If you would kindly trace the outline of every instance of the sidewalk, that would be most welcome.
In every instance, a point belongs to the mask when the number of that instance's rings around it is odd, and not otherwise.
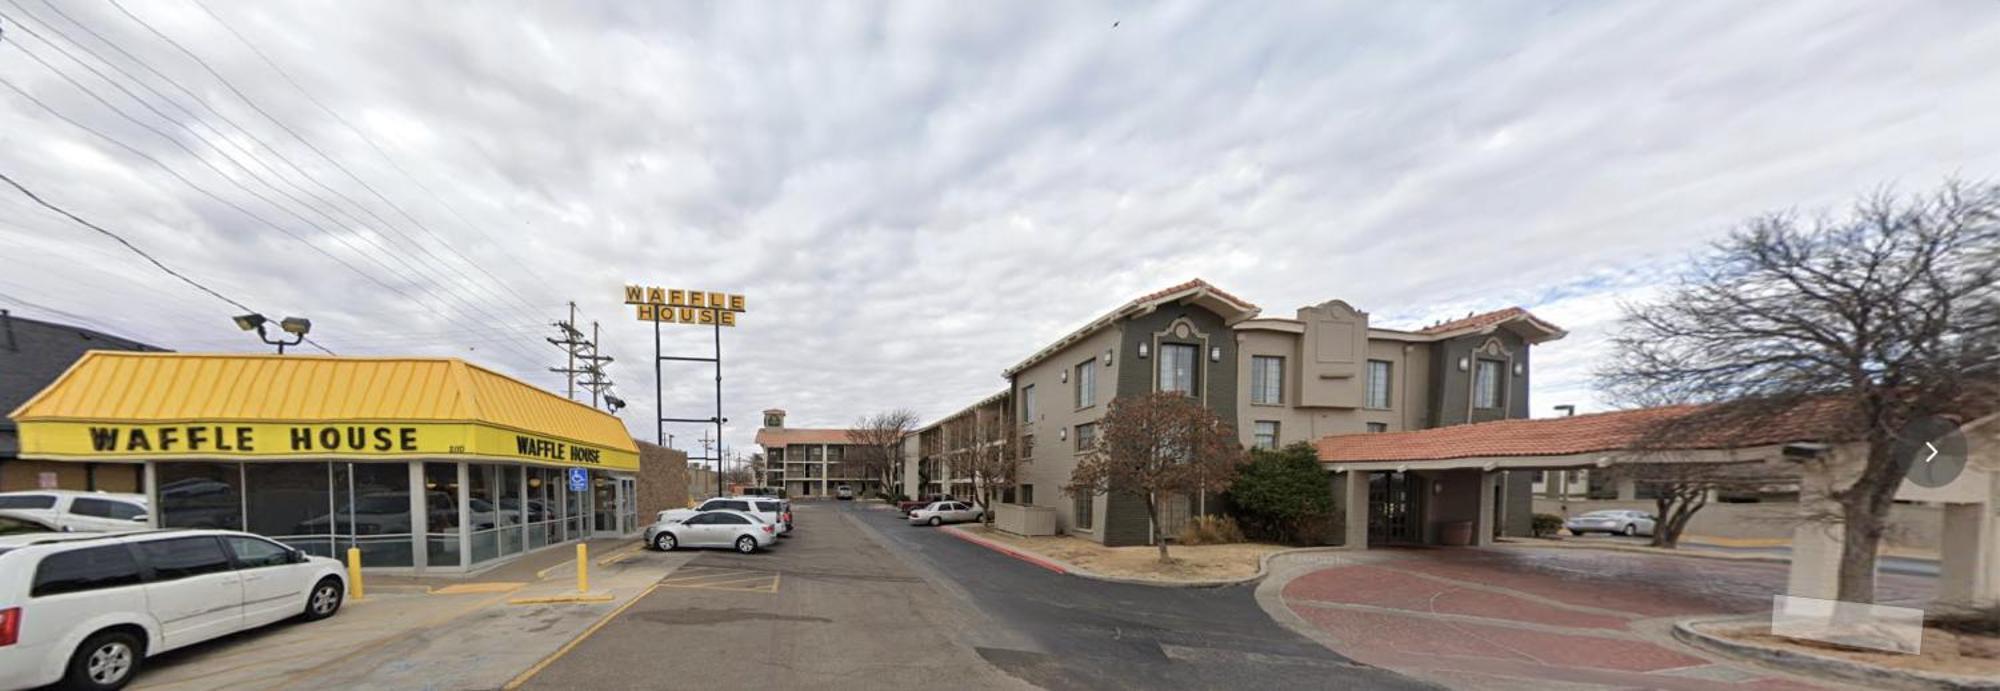
[[[515,600],[575,593],[574,547],[549,550],[468,578],[367,577],[365,599],[348,602],[337,616],[321,622],[281,624],[164,654],[150,661],[133,688],[185,690],[219,688],[276,689],[320,689],[499,688],[567,646],[609,614],[643,594],[695,555],[637,551],[636,539],[592,541],[591,594],[606,596],[596,603],[509,604]]]

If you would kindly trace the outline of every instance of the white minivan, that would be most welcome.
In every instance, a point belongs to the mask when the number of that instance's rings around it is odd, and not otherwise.
[[[0,509],[18,516],[32,517],[66,532],[110,532],[140,530],[148,527],[148,503],[142,495],[64,490],[34,490],[0,493]]]
[[[342,565],[249,533],[212,530],[161,530],[118,534],[16,535],[0,537],[0,690],[24,689],[59,683],[70,689],[119,689],[132,680],[147,657],[242,630],[297,617],[310,620],[329,617],[339,610],[346,587]]]

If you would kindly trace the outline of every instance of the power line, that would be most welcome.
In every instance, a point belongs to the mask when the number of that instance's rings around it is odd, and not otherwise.
[[[481,226],[468,219],[446,200],[405,169],[370,136],[317,98],[264,52],[200,0],[191,0],[195,5],[238,40],[308,101],[339,123],[372,149],[379,157],[449,212],[466,228],[479,234],[500,249],[500,253],[532,276],[540,279],[539,272],[504,249],[504,243],[483,230]]]
[[[67,218],[76,223],[91,229],[112,239],[149,262],[162,271],[213,297],[246,312],[258,311],[168,266],[155,257],[118,234],[80,217],[68,210],[47,201],[5,173],[0,173],[0,180],[5,182],[36,203]],[[334,352],[307,337],[306,342],[331,356]]]
[[[331,230],[239,182],[175,138],[140,120],[110,102],[93,90],[85,86],[23,46],[16,43],[22,52],[95,100],[109,108],[126,120],[138,125],[159,136],[196,159],[198,163],[220,176],[230,184],[328,236],[369,259],[375,265],[393,274],[397,271],[389,267],[374,255],[355,245],[344,236]],[[250,178],[276,193],[336,224],[342,224],[340,220],[322,210],[275,186],[196,131],[161,112],[110,78],[27,26],[21,26],[30,35],[41,41],[83,67],[156,115],[194,134],[196,138],[248,173]],[[469,299],[459,294],[444,283],[433,279],[430,283],[424,285],[424,291],[440,298],[440,302],[448,304],[448,299],[455,299],[463,306],[489,319],[498,319],[496,315],[483,309],[475,299]],[[407,275],[432,278],[405,258],[366,234],[361,234],[362,238],[403,266]],[[407,298],[411,296],[377,279],[375,282]],[[518,344],[512,346],[517,354],[528,355]],[[358,220],[349,215],[349,220],[360,226]],[[293,185],[296,190],[306,191]],[[281,182],[291,183],[280,178]]]
[[[273,228],[375,284],[414,302],[415,298],[401,289],[387,283],[307,240],[291,230],[195,183],[160,160],[122,141],[68,117],[9,81],[0,78],[0,83],[61,120],[96,136],[154,164],[165,172],[203,195],[248,217]],[[333,237],[348,248],[373,259],[372,255],[328,230],[232,179],[176,140],[153,127],[134,118],[108,103],[94,92],[76,82],[23,48],[22,52],[50,69],[63,79],[125,118],[168,140],[231,184],[282,211]],[[502,343],[516,355],[533,358],[519,343]],[[472,310],[497,321],[497,316],[479,309],[474,302]],[[395,273],[376,259],[374,264]],[[436,289],[432,288],[426,291],[437,295]],[[459,296],[446,292],[452,297]]]
[[[374,187],[275,116],[270,113],[235,86],[233,82],[193,51],[134,14],[117,1],[111,3],[123,14],[194,61],[245,104],[353,181],[401,215],[421,231],[430,235],[461,261],[484,273],[484,268],[460,254],[448,243],[444,243],[435,232],[430,230]],[[486,273],[487,277],[504,290],[508,291],[522,306],[532,310],[532,306],[498,278]],[[445,261],[414,240],[409,241],[419,249],[457,273],[456,266]],[[386,220],[376,216],[386,227],[390,226]],[[459,272],[461,277],[470,282],[470,278]]]

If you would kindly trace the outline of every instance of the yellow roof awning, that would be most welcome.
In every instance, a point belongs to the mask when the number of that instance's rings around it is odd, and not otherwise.
[[[638,450],[619,418],[456,358],[374,357],[90,351],[48,387],[10,414],[20,427],[21,457],[60,460],[136,460],[182,458],[286,459],[380,457],[455,457],[636,471]]]

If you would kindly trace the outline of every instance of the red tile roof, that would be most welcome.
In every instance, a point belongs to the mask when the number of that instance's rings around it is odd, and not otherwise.
[[[1842,422],[1847,409],[1843,400],[1819,399],[1750,418],[1737,416],[1709,421],[1703,415],[1717,410],[1709,406],[1666,406],[1555,418],[1506,420],[1404,432],[1337,435],[1322,438],[1316,443],[1320,461],[1332,463],[1418,461],[1489,457],[1558,456],[1645,448],[1690,450],[1737,448],[1803,441],[1844,441],[1851,438]]]
[[[1442,333],[1471,328],[1484,328],[1516,317],[1533,316],[1522,307],[1514,306],[1489,312],[1470,315],[1460,319],[1444,322],[1418,330],[1417,333],[1430,334]]]
[[[755,435],[755,443],[768,449],[782,447],[791,444],[854,444],[849,435],[852,430],[846,429],[782,428],[760,428]]]

